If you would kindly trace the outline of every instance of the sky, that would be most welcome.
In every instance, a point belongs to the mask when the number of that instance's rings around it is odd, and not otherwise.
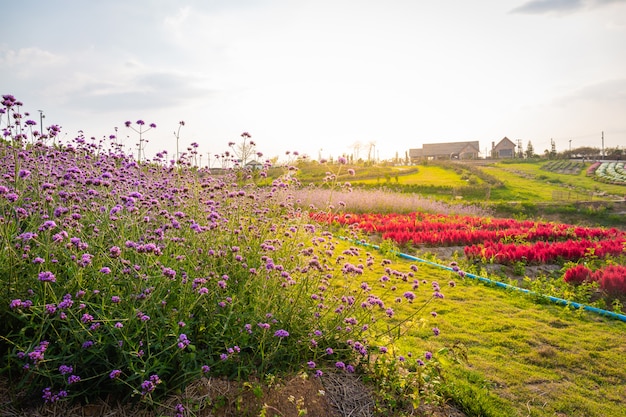
[[[196,141],[200,154],[212,157],[227,150],[229,142],[240,142],[242,132],[249,132],[265,159],[295,151],[315,159],[351,155],[387,159],[429,143],[479,141],[483,154],[505,137],[543,154],[553,139],[558,151],[584,146],[606,147],[626,147],[626,0],[313,0],[117,0],[95,1],[71,0],[0,0],[0,94],[13,94],[39,124],[39,110],[43,110],[44,125],[62,125],[62,138],[69,141],[81,131],[88,137],[103,138],[115,133],[130,151],[138,141],[136,134],[123,122],[141,120],[158,126],[144,135],[149,156],[164,150],[175,155],[179,125],[179,151]]]

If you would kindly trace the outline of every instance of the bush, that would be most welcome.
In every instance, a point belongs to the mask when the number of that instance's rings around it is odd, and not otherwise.
[[[602,269],[595,272],[593,278],[599,282],[601,289],[605,291],[608,295],[615,296],[621,296],[626,295],[626,267],[619,265],[610,265]]]
[[[584,265],[580,264],[567,270],[564,275],[564,281],[568,283],[578,285],[592,280],[592,276],[593,274],[591,270]]]

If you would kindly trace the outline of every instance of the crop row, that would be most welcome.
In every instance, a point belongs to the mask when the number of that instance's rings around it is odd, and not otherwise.
[[[542,169],[547,171],[559,173],[577,174],[581,171],[585,164],[581,161],[559,160],[554,160],[548,162],[542,166]]]
[[[400,245],[427,246],[465,246],[464,251],[467,258],[505,264],[513,264],[517,262],[532,263],[541,263],[575,261],[593,256],[599,258],[622,255],[626,244],[626,233],[616,229],[594,228],[555,223],[536,222],[528,220],[498,219],[483,217],[457,216],[423,213],[412,213],[407,215],[393,214],[339,214],[317,213],[312,216],[318,221],[355,227],[364,232],[378,234],[384,239],[391,240]]]
[[[606,183],[617,184],[622,185],[626,185],[626,170],[623,162],[602,162],[595,166],[595,170],[593,171],[594,179]]]
[[[538,241],[551,242],[586,239],[588,240],[617,239],[623,238],[624,233],[617,229],[591,228],[559,223],[538,222],[529,220],[501,219],[482,217],[423,213],[397,214],[342,214],[332,215],[324,213],[316,213],[313,217],[319,221],[357,227],[364,232],[380,234],[383,239],[390,239],[401,245],[452,246],[471,245],[486,242],[533,242]]]

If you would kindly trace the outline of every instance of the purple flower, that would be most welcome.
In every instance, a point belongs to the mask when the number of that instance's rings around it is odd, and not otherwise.
[[[186,334],[180,334],[179,339],[179,341],[177,345],[180,348],[178,349],[183,349],[189,345],[190,343],[190,342],[187,337]]]
[[[75,383],[80,382],[81,379],[80,376],[74,375],[70,375],[68,378],[67,383],[70,385]]]
[[[111,269],[108,267],[104,267],[100,269],[100,272],[104,274],[108,274],[107,275],[111,273]]]
[[[110,371],[109,377],[110,379],[114,379],[118,378],[121,374],[122,373],[121,370],[117,369]]]
[[[315,368],[316,367],[316,363],[313,361],[308,361],[307,364],[307,366],[311,369]]]
[[[403,294],[403,296],[410,302],[412,302],[415,298],[415,294],[413,293],[414,292],[408,291]]]
[[[440,330],[436,327],[432,329],[434,335],[437,336],[440,334]]]
[[[176,271],[170,268],[164,267],[162,270],[163,275],[168,278],[173,280],[174,278],[175,280],[176,272]]]
[[[424,357],[425,355],[425,359],[429,360],[432,359],[432,353],[430,351],[426,351],[428,352],[425,352]]]
[[[274,334],[275,337],[284,338],[289,336],[289,334],[286,330],[282,329],[278,329]]]
[[[346,366],[344,362],[339,361],[335,363],[335,367],[338,369],[345,369],[345,365]]]
[[[206,373],[210,372],[210,368],[211,369],[208,365],[204,365],[201,367],[202,373],[203,373],[207,374]]]
[[[64,365],[60,365],[58,369],[62,376],[63,375],[74,372],[73,371],[73,367],[72,366]]]
[[[111,257],[116,258],[120,256],[121,254],[121,250],[118,246],[114,246],[110,248],[109,251]]]
[[[39,273],[38,277],[39,281],[46,282],[56,282],[56,278],[55,276],[52,272],[48,271],[44,271],[44,272]]]

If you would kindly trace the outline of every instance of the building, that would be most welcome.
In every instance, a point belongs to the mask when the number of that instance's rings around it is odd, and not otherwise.
[[[492,158],[515,158],[515,149],[516,145],[512,141],[506,137],[505,137],[496,144],[492,141],[492,147],[491,154]]]
[[[263,168],[263,164],[255,160],[251,160],[253,161],[250,161],[245,164],[245,168],[253,170],[260,170]]]
[[[424,144],[422,148],[409,149],[409,156],[412,162],[422,159],[478,159],[479,155],[479,141],[467,141],[465,142],[452,142],[444,143]]]

